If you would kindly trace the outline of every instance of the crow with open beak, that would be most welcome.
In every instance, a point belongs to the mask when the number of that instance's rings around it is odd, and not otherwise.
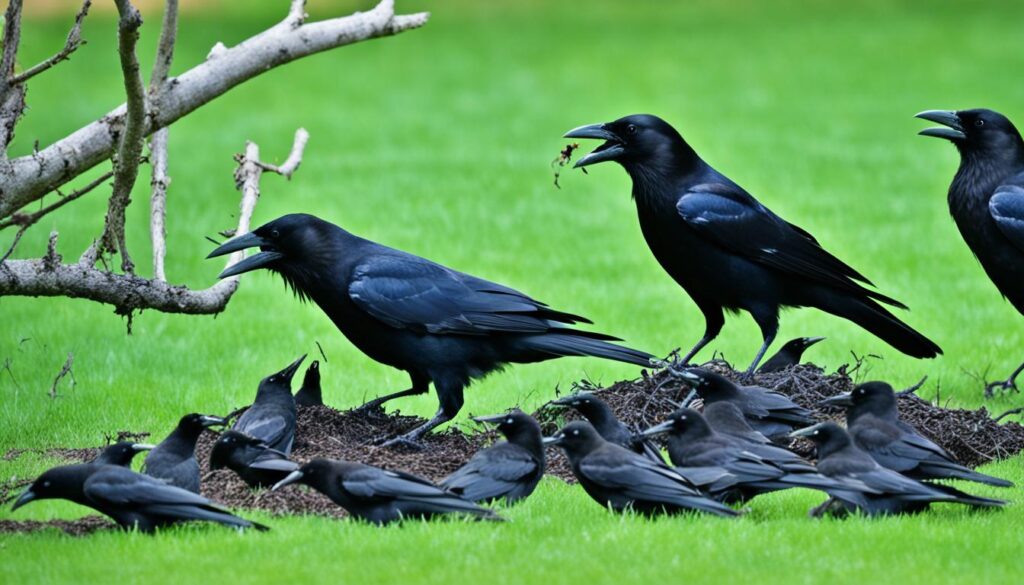
[[[304,355],[282,370],[265,378],[260,382],[254,402],[239,418],[231,429],[258,439],[271,448],[281,451],[286,455],[290,454],[296,429],[297,411],[291,388],[291,381],[305,357]]]

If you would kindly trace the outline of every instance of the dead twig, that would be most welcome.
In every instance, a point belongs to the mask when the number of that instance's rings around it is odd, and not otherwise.
[[[10,78],[8,82],[12,85],[21,84],[61,62],[70,58],[71,54],[77,50],[80,46],[86,43],[81,37],[81,27],[91,5],[91,0],[85,0],[77,14],[73,25],[67,36],[64,46],[54,55],[17,75]]]
[[[72,369],[74,358],[73,353],[69,352],[63,366],[54,379],[48,394],[51,399],[54,399],[58,397],[57,388],[62,379],[66,376],[71,376],[72,386],[73,387],[77,385]]]

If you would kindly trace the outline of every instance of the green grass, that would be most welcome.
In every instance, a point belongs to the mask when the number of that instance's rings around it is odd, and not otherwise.
[[[974,408],[982,403],[978,376],[1003,376],[1023,357],[1024,326],[975,263],[948,216],[943,195],[957,163],[952,147],[914,135],[924,124],[911,116],[922,109],[987,106],[1024,121],[1024,86],[1010,80],[1024,66],[1023,5],[1000,2],[814,2],[562,3],[558,2],[400,2],[400,10],[430,9],[434,16],[425,29],[312,57],[254,80],[175,125],[171,130],[168,276],[198,288],[214,283],[222,262],[201,260],[212,246],[203,237],[234,225],[233,154],[255,139],[268,160],[283,160],[297,126],[312,133],[303,166],[290,182],[268,175],[254,221],[260,223],[294,210],[315,213],[362,235],[522,289],[554,306],[591,317],[598,328],[658,354],[693,343],[704,329],[700,313],[652,259],[637,228],[627,177],[612,165],[563,174],[561,191],[553,188],[549,166],[568,128],[646,110],[672,122],[706,159],[791,221],[809,229],[829,248],[914,309],[903,316],[945,348],[946,356],[928,362],[906,358],[850,324],[810,310],[785,313],[780,336],[828,335],[808,356],[829,369],[850,361],[850,352],[879,354],[865,375],[906,386],[928,373],[924,394]],[[272,533],[240,535],[213,527],[188,527],[151,537],[113,533],[75,540],[56,534],[0,537],[3,582],[166,580],[205,573],[253,583],[332,575],[364,582],[446,582],[471,576],[492,582],[665,580],[735,581],[756,573],[767,582],[863,581],[881,574],[891,581],[1012,581],[1024,541],[1020,504],[995,514],[970,514],[947,505],[918,518],[813,522],[803,516],[817,496],[798,492],[756,500],[744,519],[676,518],[653,521],[608,515],[578,490],[550,480],[504,524],[416,523],[384,530],[315,518],[266,518]],[[109,307],[73,300],[0,298],[0,360],[10,360],[10,372],[0,370],[0,449],[95,444],[120,429],[166,431],[184,411],[224,412],[251,400],[258,378],[323,345],[326,400],[340,407],[407,386],[405,375],[365,359],[315,307],[301,305],[269,274],[248,275],[225,313],[214,319],[145,313],[135,317],[132,336]],[[32,83],[12,154],[24,154],[100,116],[122,99],[112,19],[97,13],[84,26],[88,43],[70,60]],[[498,411],[516,403],[531,408],[583,376],[604,383],[637,375],[631,367],[594,360],[571,359],[509,369],[471,387],[464,415]],[[174,72],[199,62],[217,40],[231,45],[269,25],[283,10],[239,11],[185,16]],[[60,253],[74,259],[102,229],[102,191],[53,214],[25,236],[17,256],[40,254],[50,228],[61,230]],[[26,23],[21,63],[28,66],[62,45],[66,19]],[[760,341],[752,321],[733,317],[712,348],[746,364]],[[146,176],[129,211],[129,237],[137,264],[148,267]],[[71,504],[39,503],[2,518],[74,517],[84,511]],[[68,352],[74,352],[76,385],[50,400],[46,391]],[[0,464],[2,478],[34,475],[54,461],[30,457]],[[151,61],[159,16],[152,12],[143,31],[143,66]],[[985,468],[1024,483],[1023,457]],[[437,407],[433,395],[396,403],[405,412],[429,414]],[[1021,403],[1017,395],[985,403],[996,413]],[[1021,502],[1021,491],[969,488]],[[125,560],[116,575],[106,573],[109,557]],[[314,5],[314,17],[346,10]]]

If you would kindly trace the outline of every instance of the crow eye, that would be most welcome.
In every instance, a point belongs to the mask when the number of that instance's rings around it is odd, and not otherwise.
[[[985,122],[983,119],[979,119],[975,121],[974,124],[976,127],[980,127],[984,126]]]
[[[280,234],[279,230],[275,229],[274,228],[271,232],[271,236],[276,239],[280,237]]]
[[[50,482],[48,481],[44,481],[43,483],[43,487],[46,488],[47,488],[50,486]]]
[[[506,424],[511,424],[513,423],[513,419],[511,418],[509,418],[505,420]]]
[[[627,130],[628,134],[633,135],[637,134],[637,128],[635,125],[631,124],[627,126]]]
[[[573,433],[573,435],[579,435],[579,431],[578,430],[574,430]]]

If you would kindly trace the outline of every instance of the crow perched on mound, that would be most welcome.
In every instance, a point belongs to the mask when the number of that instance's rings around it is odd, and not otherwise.
[[[594,394],[589,392],[579,392],[551,401],[548,405],[563,408],[568,407],[576,410],[587,419],[604,439],[646,456],[655,461],[663,463],[664,460],[658,447],[620,421],[609,406]]]
[[[203,430],[212,426],[220,426],[226,424],[226,420],[220,417],[191,413],[182,417],[174,430],[160,443],[150,451],[144,462],[143,472],[147,475],[166,481],[172,485],[197,493],[200,491],[200,471],[195,455],[196,444]]]

